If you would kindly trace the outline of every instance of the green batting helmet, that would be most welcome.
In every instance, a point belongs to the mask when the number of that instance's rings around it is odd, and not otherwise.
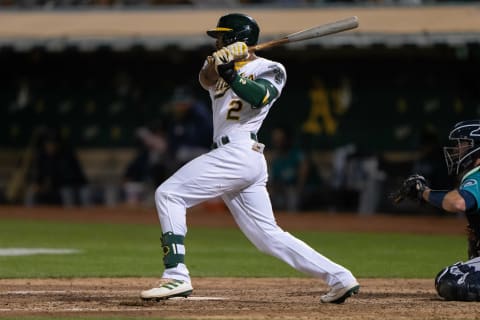
[[[221,38],[224,45],[228,45],[238,41],[245,42],[249,46],[257,44],[259,35],[259,27],[256,21],[251,17],[244,14],[236,13],[228,14],[221,17],[218,22],[216,28],[207,31],[208,35],[214,38]]]

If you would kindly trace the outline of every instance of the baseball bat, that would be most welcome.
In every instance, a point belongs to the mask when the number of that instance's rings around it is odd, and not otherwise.
[[[288,35],[282,38],[262,43],[249,47],[249,51],[251,52],[274,47],[283,44],[307,40],[345,31],[353,29],[358,27],[359,23],[357,15],[351,17],[329,23],[323,24],[310,28],[299,31]]]

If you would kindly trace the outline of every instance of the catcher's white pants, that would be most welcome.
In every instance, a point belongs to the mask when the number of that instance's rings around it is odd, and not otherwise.
[[[267,164],[263,154],[252,149],[256,143],[247,134],[242,137],[233,139],[228,143],[194,159],[182,167],[172,176],[157,188],[155,195],[156,206],[163,233],[170,232],[185,236],[187,232],[186,217],[186,208],[194,206],[206,200],[221,196],[241,230],[252,243],[261,251],[280,259],[301,272],[323,279],[330,286],[340,282],[346,285],[355,280],[350,271],[330,260],[314,250],[305,243],[284,231],[277,225],[266,186],[267,178]],[[176,279],[191,282],[187,267],[180,263],[177,267],[164,270],[163,277]]]

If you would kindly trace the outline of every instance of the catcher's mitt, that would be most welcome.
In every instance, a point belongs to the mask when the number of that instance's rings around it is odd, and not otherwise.
[[[422,176],[417,174],[413,174],[404,180],[401,187],[396,191],[390,194],[389,197],[396,205],[401,202],[405,199],[409,199],[414,201],[423,202],[423,192],[427,187],[427,183],[426,179]]]

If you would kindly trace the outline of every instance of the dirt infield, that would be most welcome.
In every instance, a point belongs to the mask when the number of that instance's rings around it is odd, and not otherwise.
[[[139,291],[151,285],[156,279],[141,278],[114,279],[45,279],[27,280],[23,279],[0,280],[0,316],[46,316],[50,317],[69,316],[139,316],[165,318],[214,319],[361,319],[378,319],[383,315],[388,319],[477,319],[480,312],[480,303],[444,302],[436,296],[432,286],[432,280],[420,279],[395,279],[391,280],[375,279],[361,279],[361,292],[342,305],[320,304],[319,297],[327,288],[319,281],[294,278],[287,279],[263,278],[194,278],[194,292],[191,298],[156,302],[142,302],[138,297]]]
[[[85,278],[81,279],[0,279],[0,317],[44,316],[48,317],[69,316],[104,316],[209,319],[377,319],[383,316],[387,319],[479,319],[480,303],[445,302],[436,295],[433,285],[433,279],[359,279],[362,291],[343,305],[320,304],[318,297],[328,289],[322,281],[305,278],[246,278],[193,278],[194,292],[191,297],[159,302],[143,302],[138,297],[139,291],[156,283],[154,278],[105,278],[99,279]],[[377,215],[371,216],[361,216],[350,214],[338,214],[316,213],[296,215],[279,213],[277,217],[279,224],[288,230],[301,229],[308,230],[398,232],[440,234],[459,234],[464,232],[465,220],[453,217],[426,217]],[[158,223],[154,209],[110,208],[64,210],[47,208],[41,209],[29,209],[13,207],[1,207],[0,218],[41,219],[77,221],[93,221],[119,223]],[[233,221],[229,215],[221,210],[206,213],[205,207],[189,212],[189,226],[234,226]]]

